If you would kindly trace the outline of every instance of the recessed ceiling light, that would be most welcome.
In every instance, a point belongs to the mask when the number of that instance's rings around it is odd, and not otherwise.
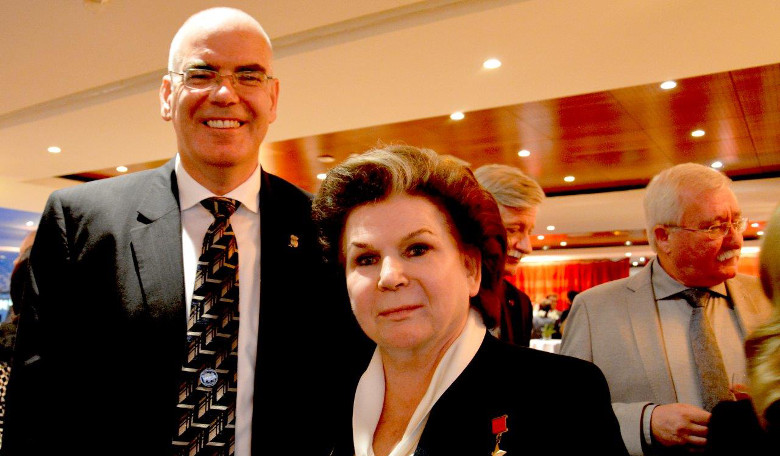
[[[544,249],[545,251],[549,249],[549,246],[546,245],[542,247],[543,251]]]
[[[116,171],[121,172],[119,173],[124,173],[128,171],[128,168],[125,166],[121,165],[116,167]]]
[[[754,228],[755,228],[759,227],[759,223],[755,222],[753,222],[750,226]]]
[[[34,225],[34,222],[32,221],[28,221],[24,224],[29,227],[30,227]]]
[[[705,135],[705,131],[701,129],[699,129],[692,131],[691,134],[692,137],[701,137]]]
[[[764,231],[759,231],[755,234],[757,234],[757,236],[762,236],[764,235]]]
[[[677,83],[671,79],[660,84],[660,88],[666,90],[670,90],[676,87]]]
[[[518,151],[518,156],[521,157],[526,157],[530,156],[531,152],[525,149],[520,149],[522,150]]]
[[[560,246],[564,247],[567,246],[567,242],[565,241],[561,241],[560,244]]]
[[[327,174],[325,173],[320,173],[315,177],[320,180],[324,180],[326,178]]]
[[[56,146],[51,146],[47,148],[47,150],[49,153],[56,154],[61,152],[61,148]]]
[[[450,116],[451,119],[456,121],[461,120],[466,117],[465,116],[464,113],[459,111],[453,112]]]
[[[486,60],[483,62],[483,68],[488,69],[494,69],[498,68],[502,65],[501,61],[495,58],[491,58]]]
[[[627,246],[631,246],[632,244],[632,242],[630,241],[626,241],[625,244]]]
[[[633,264],[632,265],[635,267],[636,267],[640,264],[636,261],[635,261],[631,263]]]
[[[640,263],[641,262],[645,262],[646,260],[647,259],[643,256],[639,258]]]
[[[575,179],[575,177],[570,175],[571,176],[567,176],[562,179],[566,182],[573,182]]]
[[[714,161],[710,166],[715,169],[719,169],[723,167],[723,163],[719,161]]]
[[[332,163],[336,160],[335,159],[332,155],[326,154],[322,154],[317,157],[317,160],[322,163]]]
[[[630,252],[626,252],[625,255],[627,257],[632,257],[632,253]]]
[[[545,228],[549,231],[553,231],[555,230],[555,226],[553,225],[549,225]]]
[[[543,240],[545,238],[544,235],[538,235],[537,238],[539,240]]]

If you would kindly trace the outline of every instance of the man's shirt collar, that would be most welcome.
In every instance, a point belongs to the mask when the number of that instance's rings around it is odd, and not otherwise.
[[[204,199],[216,196],[209,190],[204,187],[188,174],[181,163],[179,154],[177,154],[175,160],[175,170],[179,192],[180,210],[184,211],[200,203]],[[258,165],[250,177],[236,188],[222,196],[240,201],[242,205],[254,213],[258,213],[259,209],[259,202],[260,178],[261,166]]]

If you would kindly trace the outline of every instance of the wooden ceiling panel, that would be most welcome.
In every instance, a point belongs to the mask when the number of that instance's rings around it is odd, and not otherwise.
[[[641,130],[641,126],[632,118],[625,111],[609,92],[580,95],[552,100],[548,100],[530,103],[517,107],[513,110],[520,120],[527,123],[551,139],[574,139],[589,136],[596,136],[636,131]]]
[[[679,80],[676,89],[664,90],[657,84],[611,90],[611,93],[625,111],[645,128],[667,127],[683,124],[693,128],[698,124],[726,118],[741,118],[742,113],[734,87],[728,73],[723,73]]]
[[[748,117],[780,112],[780,64],[775,64],[762,67],[733,71],[731,73],[744,114]]]
[[[746,121],[757,155],[768,154],[780,151],[780,121],[780,112],[775,112],[759,115],[747,116]]]

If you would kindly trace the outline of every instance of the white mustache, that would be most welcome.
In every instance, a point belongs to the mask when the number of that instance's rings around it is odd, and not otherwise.
[[[732,258],[733,257],[739,257],[739,256],[741,252],[739,249],[733,249],[722,253],[717,256],[717,260],[721,262],[725,261]]]

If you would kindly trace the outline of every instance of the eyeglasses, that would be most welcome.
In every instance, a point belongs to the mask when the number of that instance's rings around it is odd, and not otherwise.
[[[261,86],[268,80],[275,79],[262,71],[242,71],[226,74],[221,74],[217,71],[208,69],[192,68],[182,72],[168,71],[172,75],[176,75],[181,76],[185,87],[195,90],[204,90],[211,89],[218,86],[222,83],[223,78],[229,77],[234,88],[239,87],[255,88]]]
[[[673,225],[665,225],[669,228],[677,229],[695,232],[700,232],[706,234],[712,239],[716,239],[727,235],[731,229],[740,234],[745,232],[749,220],[745,217],[741,217],[731,222],[725,222],[714,224],[708,228],[690,228]]]

